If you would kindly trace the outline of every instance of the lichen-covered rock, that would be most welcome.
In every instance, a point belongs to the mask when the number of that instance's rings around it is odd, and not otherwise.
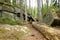
[[[52,10],[48,10],[46,14],[43,18],[43,20],[46,24],[50,25],[60,25],[60,17],[59,16],[60,14],[59,14],[55,12],[50,11]],[[55,23],[56,24],[54,24],[54,23]]]

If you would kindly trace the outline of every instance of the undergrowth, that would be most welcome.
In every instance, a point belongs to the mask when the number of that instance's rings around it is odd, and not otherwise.
[[[14,18],[14,20],[8,17],[0,17],[0,23],[5,24],[9,24],[13,25],[20,24],[20,21],[19,20],[15,20]]]

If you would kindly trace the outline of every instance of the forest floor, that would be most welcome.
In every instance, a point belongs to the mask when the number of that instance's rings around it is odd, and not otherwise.
[[[26,24],[23,26],[27,26],[30,30],[31,32],[29,36],[26,36],[22,37],[22,40],[46,40],[42,34],[34,28],[33,28],[31,24]]]
[[[21,38],[21,40],[46,40],[43,35],[38,31],[36,29],[32,27],[32,25],[31,24],[14,25],[13,27],[12,25],[9,25],[8,24],[6,25],[6,24],[0,24],[0,40],[16,40],[16,37],[13,36],[13,35],[18,35],[19,38]],[[13,29],[16,28],[16,26],[22,26],[22,27],[24,26],[24,27],[27,27],[30,31],[28,35],[25,35],[21,37],[21,36],[19,36],[20,33],[19,33],[19,31],[18,32],[16,30]],[[10,26],[12,27],[12,30],[10,29]],[[17,29],[18,30],[19,28]],[[5,29],[5,28],[7,28]],[[11,30],[9,31],[9,30]],[[13,38],[11,39],[11,38]],[[6,29],[7,29],[7,30]],[[18,34],[19,33],[19,34]],[[23,34],[22,35],[23,35]],[[20,39],[19,40],[20,40]]]
[[[21,24],[21,25],[8,25],[8,24],[0,24],[0,40],[16,40],[16,37],[14,37],[14,35],[18,35],[18,38],[21,38],[21,40],[48,40],[37,30],[35,28],[33,28],[33,26],[31,24],[26,24],[26,23],[25,24]],[[21,35],[20,33],[22,32],[19,31],[20,29],[23,29],[23,32],[24,30],[26,31],[24,28],[29,28],[27,29],[28,31],[27,32],[29,31],[29,33],[27,33],[27,35],[25,35],[26,33],[25,34],[22,34],[23,36],[22,37],[20,36],[19,35]],[[60,29],[58,27],[56,28],[56,27],[52,27],[60,31]],[[12,37],[13,39],[10,39]],[[11,28],[13,29],[11,30]],[[22,26],[20,27],[20,26]],[[21,27],[23,27],[21,28]],[[14,28],[16,28],[14,29]],[[1,38],[3,38],[1,39]],[[7,29],[7,30],[6,30]],[[16,29],[16,30],[15,29]],[[29,31],[30,30],[30,31]],[[19,40],[20,40],[20,39]]]

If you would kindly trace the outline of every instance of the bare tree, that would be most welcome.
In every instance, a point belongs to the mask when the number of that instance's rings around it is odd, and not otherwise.
[[[60,0],[58,0],[59,6],[60,8]]]
[[[46,0],[47,8],[48,10],[48,8],[49,2],[48,4],[49,0]]]
[[[38,18],[39,22],[41,22],[42,24],[43,19],[41,9],[42,9],[42,5],[41,0],[37,0],[37,4],[38,12]]]
[[[27,0],[25,0],[25,20],[27,23]]]
[[[23,0],[20,0],[20,18],[23,23],[23,9],[22,11],[23,4]]]
[[[29,9],[31,6],[31,0],[29,0]]]

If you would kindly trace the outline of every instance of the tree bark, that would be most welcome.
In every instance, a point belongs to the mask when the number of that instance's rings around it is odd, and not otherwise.
[[[60,40],[60,31],[59,33],[60,30],[55,29],[50,27],[49,26],[44,24],[40,24],[33,22],[32,24],[34,28],[35,28],[41,33],[42,33],[47,40]]]
[[[38,12],[38,19],[41,24],[43,20],[42,17],[42,11],[41,13],[42,5],[41,0],[37,0]]]
[[[25,20],[27,23],[27,0],[25,0]]]
[[[20,18],[23,23],[23,9],[22,11],[23,4],[23,0],[20,0]]]

